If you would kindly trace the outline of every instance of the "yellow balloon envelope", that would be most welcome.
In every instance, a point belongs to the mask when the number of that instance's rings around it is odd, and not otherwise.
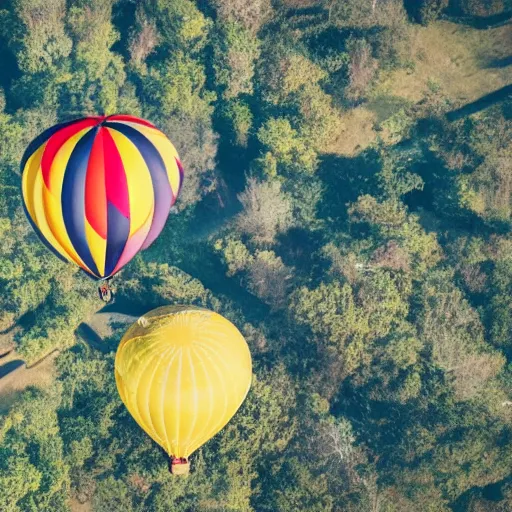
[[[145,315],[129,328],[118,346],[115,362],[115,374],[118,391],[129,412],[145,432],[168,452],[174,460],[186,459],[226,425],[242,404],[250,388],[252,375],[251,355],[247,344],[239,330],[229,321],[217,313],[194,306],[167,306],[156,309]]]

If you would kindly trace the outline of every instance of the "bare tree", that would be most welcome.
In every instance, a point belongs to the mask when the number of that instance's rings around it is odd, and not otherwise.
[[[390,241],[384,246],[379,247],[373,254],[371,263],[377,266],[397,270],[401,270],[408,272],[410,268],[410,259],[408,253],[395,242],[394,240]]]
[[[270,16],[272,9],[270,0],[211,0],[215,8],[220,19],[224,21],[234,21],[241,24],[251,31],[256,32],[265,22]]]
[[[264,182],[259,182],[251,177],[244,192],[238,196],[238,197],[244,208],[243,212],[238,216],[237,221],[238,228],[243,232],[248,234],[253,238],[254,242],[261,244],[271,244],[278,233],[287,230],[290,226],[292,222],[292,207],[290,199],[282,192],[280,183],[276,181]]]
[[[458,289],[440,290],[435,291],[431,282],[425,286],[425,309],[422,325],[423,335],[427,343],[431,346],[433,359],[446,374],[452,376],[454,388],[458,399],[467,400],[480,392],[489,380],[500,372],[505,362],[504,357],[499,353],[485,350],[483,335],[483,329],[477,313],[471,308]]]
[[[505,363],[505,358],[500,354],[490,354],[484,353],[478,354],[474,353],[461,356],[453,370],[455,390],[458,397],[463,400],[471,398],[480,392],[486,382],[497,375],[501,370]]]
[[[249,286],[253,293],[267,303],[275,310],[285,307],[292,274],[290,269],[284,265],[280,257],[278,257],[271,251],[258,251],[248,270],[249,278]]]
[[[345,92],[348,99],[357,102],[365,96],[367,91],[375,76],[377,69],[377,62],[372,56],[371,46],[364,40],[357,40],[350,52],[349,77],[349,84]]]
[[[138,8],[136,14],[136,23],[138,27],[138,30],[132,34],[129,44],[129,50],[132,60],[136,65],[140,65],[153,51],[158,44],[159,40],[159,35],[154,21],[149,20],[142,9]]]
[[[337,463],[347,467],[353,459],[356,450],[354,446],[355,439],[351,423],[343,417],[335,422],[330,422],[323,424],[320,430],[320,438],[324,447],[323,452],[327,458],[333,458]]]
[[[215,158],[217,150],[217,135],[213,130],[210,119],[193,118],[182,115],[177,115],[161,120],[160,125],[165,133],[171,134],[173,143],[181,157],[185,172],[185,177],[179,200],[176,205],[179,210],[196,202],[203,196],[215,189],[217,182],[215,170]]]

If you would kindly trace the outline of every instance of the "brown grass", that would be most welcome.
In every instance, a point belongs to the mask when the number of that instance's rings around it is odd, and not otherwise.
[[[449,22],[441,21],[425,27],[416,25],[411,28],[411,59],[414,63],[414,69],[400,69],[381,73],[368,102],[347,112],[343,117],[345,129],[332,144],[325,148],[325,152],[351,156],[365,148],[376,140],[375,124],[394,114],[405,103],[416,103],[425,97],[429,81],[439,85],[443,94],[457,107],[475,100],[512,82],[512,65],[500,68],[494,64],[512,55],[512,30],[507,26],[484,30],[479,30]]]
[[[91,512],[93,511],[91,502],[80,503],[77,499],[71,499],[69,503],[71,511],[74,512]]]
[[[11,373],[0,379],[0,414],[6,412],[12,405],[20,393],[29,386],[34,386],[42,388],[46,387],[51,384],[55,375],[55,370],[54,363],[57,353],[55,353],[33,368],[20,367]],[[22,358],[14,351],[0,360],[0,365]]]
[[[376,134],[373,128],[377,119],[377,114],[362,106],[350,110],[342,114],[343,117],[344,129],[334,141],[323,149],[325,153],[335,153],[345,155],[353,155],[366,147],[375,140]]]
[[[512,50],[512,31],[510,25],[486,30],[479,30],[448,22],[441,21],[426,27],[417,26],[413,27],[410,47],[415,67],[413,72],[402,69],[383,74],[375,91],[377,95],[385,94],[402,97],[415,102],[423,98],[429,81],[433,81],[440,85],[444,94],[454,102],[462,104],[473,101],[484,95],[509,84],[512,79],[512,66],[502,67],[493,67],[495,61],[511,56]]]

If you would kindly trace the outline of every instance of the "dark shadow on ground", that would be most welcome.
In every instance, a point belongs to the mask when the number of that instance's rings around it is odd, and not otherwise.
[[[15,112],[19,105],[12,103],[11,95],[10,93],[13,81],[21,77],[21,74],[18,67],[16,58],[10,49],[6,40],[0,37],[0,62],[2,67],[2,71],[0,74],[0,88],[4,91],[6,98],[6,106],[5,111],[10,114]]]
[[[81,323],[76,330],[76,334],[82,338],[88,345],[97,350],[104,353],[109,352],[110,348],[104,343],[102,338],[88,325],[84,323]]]
[[[0,359],[7,357],[12,351],[14,347],[10,347],[10,348],[3,350],[0,354]]]
[[[26,363],[22,360],[13,360],[1,366],[0,367],[0,379],[4,377],[25,364]]]
[[[455,121],[463,118],[469,115],[476,113],[489,107],[494,104],[512,97],[512,84],[490,93],[471,103],[467,104],[460,108],[447,113],[446,117],[448,121]]]
[[[507,67],[512,64],[512,55],[507,57],[493,60],[485,67],[487,68],[503,68]],[[511,29],[512,31],[512,26]]]
[[[469,506],[475,497],[480,498],[488,502],[499,502],[504,499],[503,490],[506,486],[512,482],[512,476],[509,476],[498,482],[493,483],[483,487],[474,486],[458,497],[456,501],[452,502],[450,506],[453,512],[466,512],[469,508]]]
[[[494,28],[505,25],[512,19],[512,11],[506,11],[501,13],[485,17],[469,16],[443,16],[442,19],[463,25],[466,25],[476,29],[483,30],[491,28]]]
[[[375,150],[369,149],[352,158],[330,154],[322,157],[317,175],[325,185],[325,192],[319,208],[319,217],[333,223],[338,227],[347,220],[347,204],[356,201],[359,195],[370,194],[375,186],[375,175],[380,169],[380,162]]]

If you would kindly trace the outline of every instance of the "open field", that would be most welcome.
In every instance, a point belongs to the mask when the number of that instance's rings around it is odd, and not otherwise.
[[[475,100],[507,85],[512,83],[512,30],[510,25],[485,30],[481,30],[444,21],[440,21],[427,27],[415,26],[411,28],[411,62],[415,65],[408,69],[398,69],[381,73],[368,101],[361,106],[350,111],[345,118],[345,131],[326,149],[326,153],[336,153],[350,156],[371,144],[376,138],[375,124],[383,121],[401,108],[404,104],[417,102],[424,98],[430,83],[440,87],[440,92],[446,96],[455,108]]]
[[[24,363],[0,379],[0,414],[6,411],[14,402],[21,391],[30,386],[34,386],[43,388],[49,385],[53,380],[55,373],[54,361],[59,352],[54,352],[38,364],[37,364],[28,369]],[[7,368],[15,362],[22,360],[14,350],[0,360],[0,371],[2,367]]]
[[[422,100],[429,81],[439,84],[442,92],[456,104],[471,102],[486,94],[509,84],[512,79],[512,62],[507,65],[507,59],[512,53],[512,30],[510,25],[485,30],[481,30],[445,21],[441,21],[426,27],[416,26],[412,28],[411,45],[412,58],[415,65],[414,72],[402,69],[382,74],[374,95],[379,96],[384,95],[399,96],[414,102]]]
[[[92,512],[92,505],[90,502],[80,503],[78,500],[74,499],[70,501],[70,507],[72,512]]]

